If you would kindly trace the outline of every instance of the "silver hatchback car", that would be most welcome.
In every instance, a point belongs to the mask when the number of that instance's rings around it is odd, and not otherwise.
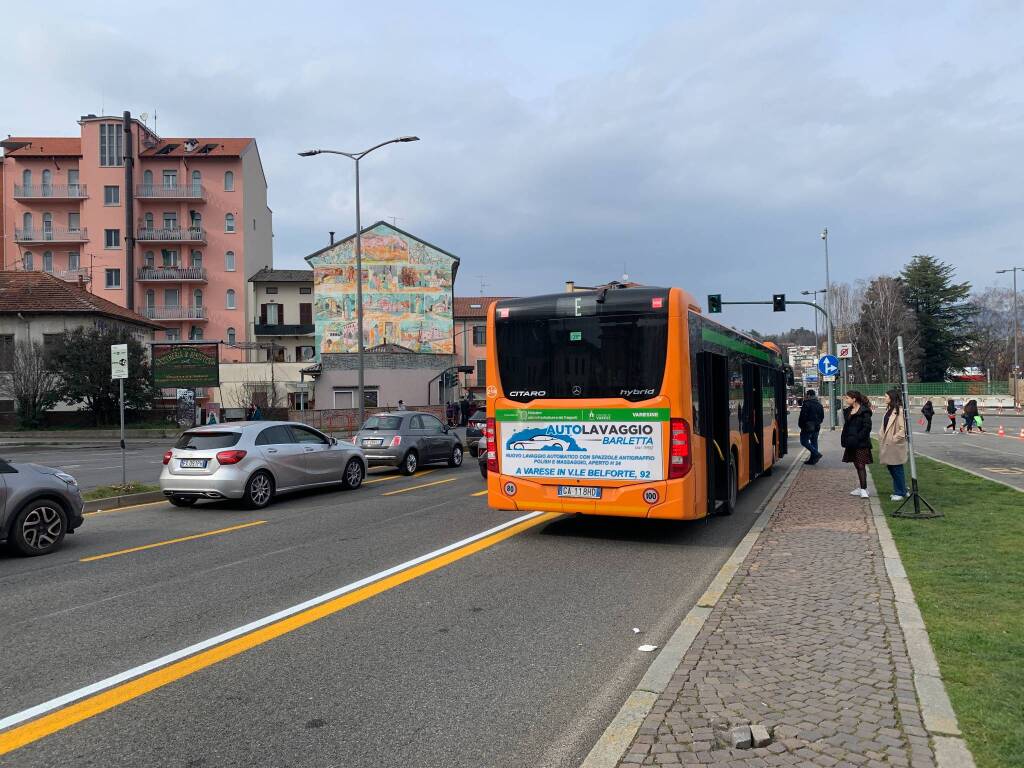
[[[451,467],[460,467],[463,460],[463,448],[460,438],[432,414],[413,411],[395,411],[374,415],[368,418],[354,438],[354,442],[363,450],[370,465],[389,465],[398,467],[403,474],[412,475],[420,465],[436,462],[445,462]]]
[[[165,453],[159,483],[161,490],[175,506],[190,507],[200,499],[243,499],[250,508],[264,508],[278,493],[339,483],[344,489],[356,489],[362,484],[366,470],[366,456],[357,446],[330,437],[304,424],[290,422],[256,421],[229,423],[199,427],[183,432],[173,448]]]

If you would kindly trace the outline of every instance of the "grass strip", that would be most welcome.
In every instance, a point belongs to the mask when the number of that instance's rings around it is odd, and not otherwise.
[[[966,739],[979,768],[1007,768],[1024,766],[1024,494],[1017,491],[919,456],[917,461],[920,492],[944,517],[921,521],[890,517],[899,502],[889,501],[893,486],[887,470],[881,463],[870,466],[880,500],[922,613],[950,697]]]
[[[87,501],[97,500],[138,493],[143,493],[156,491],[160,490],[159,485],[130,482],[124,485],[117,484],[113,485],[100,486],[89,490],[82,494],[83,498]]]

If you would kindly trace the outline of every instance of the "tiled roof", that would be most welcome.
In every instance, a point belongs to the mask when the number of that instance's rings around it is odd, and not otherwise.
[[[513,297],[495,296],[485,297],[482,296],[478,297],[454,297],[454,309],[453,316],[456,318],[486,318],[489,305],[493,302]]]
[[[313,282],[313,269],[299,269],[291,270],[264,268],[254,274],[248,281],[253,282]]]
[[[0,314],[95,314],[162,330],[163,326],[114,303],[85,291],[76,284],[68,282],[44,272],[20,271],[0,271]]]
[[[255,140],[251,137],[231,138],[216,138],[186,137],[184,138],[162,138],[156,145],[144,149],[139,153],[142,158],[155,157],[186,157],[190,158],[203,157],[237,157]],[[196,142],[196,149],[190,152],[185,151],[185,143],[193,138]],[[214,145],[207,150],[203,150],[210,145]]]
[[[4,147],[5,155],[13,157],[36,156],[82,156],[80,138],[58,137],[8,137],[0,142],[0,146]]]

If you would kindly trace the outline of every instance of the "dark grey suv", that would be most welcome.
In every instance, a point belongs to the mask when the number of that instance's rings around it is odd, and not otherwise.
[[[374,415],[368,418],[353,440],[363,451],[370,466],[393,465],[406,475],[412,475],[420,465],[436,462],[445,462],[452,467],[460,467],[463,460],[462,440],[435,416],[428,413],[412,411],[395,411]]]
[[[0,458],[0,540],[5,540],[9,546],[21,554],[31,556],[49,553],[59,545],[66,534],[72,532],[82,524],[84,503],[75,478],[61,470],[31,463],[10,463]]]

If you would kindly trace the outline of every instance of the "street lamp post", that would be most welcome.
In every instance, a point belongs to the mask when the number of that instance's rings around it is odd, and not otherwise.
[[[358,417],[360,428],[365,420],[364,384],[365,375],[363,327],[363,296],[362,285],[363,281],[361,249],[361,223],[359,165],[361,159],[373,151],[389,144],[418,141],[417,136],[403,136],[380,143],[363,151],[352,153],[327,149],[316,149],[299,152],[299,157],[308,157],[320,154],[335,154],[351,158],[355,163],[355,197],[356,219],[356,278],[358,377],[357,391],[358,403]]]
[[[1024,271],[1024,267],[1014,267],[1006,269],[997,270],[997,274],[1003,274],[1008,272],[1012,272],[1013,278],[1013,301],[1014,331],[1013,348],[1014,356],[1012,376],[1013,385],[1014,407],[1016,408],[1020,403],[1018,395],[1018,382],[1020,373],[1018,353],[1018,338],[1020,334],[1019,325],[1018,306],[1016,276],[1017,271]]]
[[[809,296],[813,296],[813,302],[817,305],[817,298],[818,294],[826,295],[827,291],[826,289],[817,289],[812,291],[805,290],[801,291],[801,295]],[[818,317],[817,312],[814,313],[815,329],[815,356],[817,357],[820,351],[818,324]]]
[[[827,227],[822,230],[820,237],[824,242],[826,278],[826,293],[825,297],[827,342],[826,354],[832,355],[834,350],[833,337],[832,302],[832,295],[829,271],[828,232]],[[830,390],[831,429],[835,429],[837,425],[837,409],[836,382],[832,381]]]

